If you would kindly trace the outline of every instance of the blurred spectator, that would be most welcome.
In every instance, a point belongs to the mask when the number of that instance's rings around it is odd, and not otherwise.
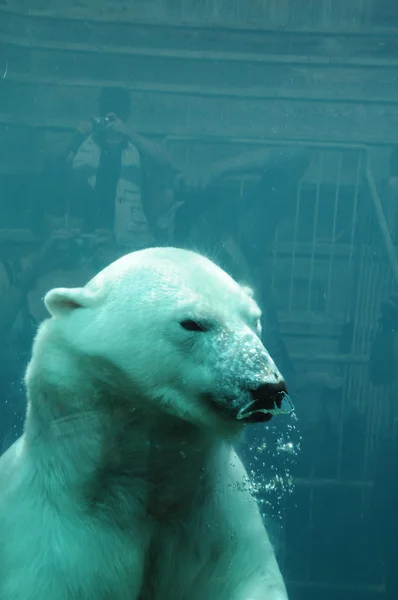
[[[307,148],[287,147],[264,148],[262,147],[219,162],[193,176],[179,175],[179,186],[185,200],[183,208],[179,211],[176,226],[177,239],[193,235],[199,219],[208,221],[207,233],[211,227],[210,220],[217,218],[218,222],[238,239],[242,251],[250,262],[252,268],[258,266],[264,267],[264,260],[270,243],[274,238],[278,224],[288,214],[293,214],[297,186],[310,164],[312,154]],[[257,175],[259,179],[258,185],[249,187],[249,192],[243,198],[238,194],[230,192],[220,199],[220,189],[213,185],[229,176]]]
[[[25,407],[25,395],[21,385],[23,374],[30,354],[32,341],[38,325],[48,314],[44,306],[43,297],[51,288],[60,286],[73,287],[85,284],[97,270],[95,262],[103,241],[100,237],[82,235],[81,230],[85,225],[79,210],[74,214],[60,209],[58,213],[50,199],[51,209],[43,212],[41,219],[37,219],[34,232],[38,235],[39,247],[21,254],[12,253],[0,262],[0,337],[2,344],[0,363],[0,385],[3,392],[2,399],[2,420],[0,430],[0,450],[10,444],[21,434]]]
[[[167,241],[167,222],[165,225],[165,215],[170,207],[160,202],[166,197],[162,193],[164,183],[170,175],[170,159],[164,147],[136,133],[129,123],[131,104],[129,91],[121,88],[103,88],[99,98],[98,116],[92,119],[91,123],[82,124],[68,149],[67,163],[71,168],[69,187],[70,194],[80,197],[85,210],[87,227],[91,231],[101,230],[107,231],[110,238],[114,236],[121,253],[142,248]]]
[[[84,285],[95,273],[124,252],[159,243],[167,243],[171,234],[172,213],[167,190],[172,173],[168,156],[163,148],[130,130],[127,123],[130,113],[130,98],[127,91],[113,88],[102,90],[99,100],[99,117],[87,128],[81,128],[68,148],[65,156],[57,157],[46,165],[38,182],[31,208],[31,225],[38,239],[38,248],[0,262],[0,333],[3,341],[0,374],[2,389],[6,390],[3,404],[0,443],[3,449],[21,434],[25,403],[21,382],[37,326],[47,315],[42,298],[52,287]]]
[[[372,345],[369,364],[369,376],[372,383],[379,386],[392,383],[396,378],[398,366],[398,294],[394,294],[382,304],[381,315],[379,321],[379,330]]]

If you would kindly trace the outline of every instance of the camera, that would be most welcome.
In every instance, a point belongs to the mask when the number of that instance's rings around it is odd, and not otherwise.
[[[79,234],[67,240],[65,240],[67,245],[67,252],[70,258],[77,260],[85,256],[89,256],[92,248],[92,241],[95,236],[88,234]]]
[[[109,117],[95,117],[93,118],[92,127],[93,133],[100,133],[104,130],[106,126],[110,121]]]

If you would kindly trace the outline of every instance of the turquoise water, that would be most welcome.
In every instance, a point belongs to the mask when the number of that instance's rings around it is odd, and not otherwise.
[[[42,298],[51,288],[83,286],[95,273],[125,253],[153,246],[177,246],[203,252],[240,282],[251,287],[261,310],[262,340],[286,380],[296,411],[246,429],[237,447],[248,473],[247,487],[258,504],[273,543],[290,598],[308,600],[397,598],[398,588],[393,559],[396,555],[396,346],[398,265],[396,259],[398,182],[396,131],[398,119],[398,12],[394,2],[355,1],[221,0],[153,0],[128,2],[83,0],[64,7],[53,0],[11,0],[0,4],[0,327],[3,349],[0,364],[0,446],[3,452],[22,435],[26,412],[25,371],[38,325],[48,316]]]

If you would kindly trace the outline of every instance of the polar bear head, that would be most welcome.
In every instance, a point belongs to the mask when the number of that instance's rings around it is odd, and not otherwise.
[[[266,421],[279,412],[290,412],[291,406],[283,378],[260,340],[260,311],[249,290],[240,286],[210,260],[193,252],[172,248],[151,248],[126,255],[103,270],[84,287],[71,289],[62,288],[54,289],[45,295],[45,304],[52,317],[42,324],[34,344],[33,355],[27,374],[28,387],[39,381],[72,390],[71,398],[79,397],[78,388],[92,401],[104,405],[111,403],[158,418],[160,414],[168,413],[199,426],[238,428],[244,423]]]

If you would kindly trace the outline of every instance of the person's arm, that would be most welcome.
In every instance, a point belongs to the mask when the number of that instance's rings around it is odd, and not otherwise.
[[[135,131],[132,126],[124,122],[114,113],[108,113],[107,117],[108,121],[105,129],[124,135],[137,149],[143,158],[162,165],[171,165],[171,158],[169,153],[163,145],[148,139]]]
[[[87,120],[80,123],[77,127],[65,151],[66,163],[70,164],[84,140],[92,133],[92,121]]]
[[[263,175],[269,172],[280,172],[281,168],[289,174],[289,179],[299,180],[304,174],[310,163],[312,156],[312,152],[307,147],[295,147],[282,147],[260,148],[234,156],[225,160],[217,162],[213,164],[203,172],[192,176],[182,176],[182,179],[187,187],[195,189],[206,189],[209,185],[226,176],[244,174],[259,174]]]
[[[162,145],[158,143],[148,139],[128,129],[127,132],[128,137],[131,142],[145,158],[162,165],[171,165],[171,158],[169,153],[166,148]]]
[[[240,154],[219,162],[215,163],[212,169],[213,174],[220,177],[230,174],[235,174],[262,171],[270,160],[271,152],[268,148],[258,148],[255,150]]]
[[[311,152],[308,148],[302,147],[275,147],[271,148],[259,148],[255,150],[241,154],[227,160],[216,164],[214,168],[219,175],[246,173],[254,173],[263,172],[269,169],[285,167],[283,168],[290,169],[292,165],[303,164],[307,169],[311,156]]]

